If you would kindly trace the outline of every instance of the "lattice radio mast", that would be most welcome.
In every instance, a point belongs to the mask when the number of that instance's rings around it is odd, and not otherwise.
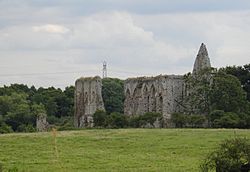
[[[105,60],[103,63],[103,78],[107,78],[107,64]]]

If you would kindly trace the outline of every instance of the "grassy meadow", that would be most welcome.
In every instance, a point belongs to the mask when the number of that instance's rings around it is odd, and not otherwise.
[[[188,171],[199,171],[199,164],[206,154],[213,149],[223,140],[227,138],[240,137],[245,137],[250,138],[250,130],[245,130],[207,129],[91,129],[89,130],[67,131],[39,133],[25,133],[0,135],[0,162],[3,166],[4,171],[41,171],[66,171],[110,172],[114,171],[135,172],[144,172],[167,171],[171,172]]]

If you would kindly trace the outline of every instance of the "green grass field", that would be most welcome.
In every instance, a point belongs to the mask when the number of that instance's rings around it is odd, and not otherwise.
[[[250,138],[250,130],[236,130],[214,129],[111,129],[69,131],[57,132],[56,143],[52,132],[45,133],[17,134],[12,134],[0,135],[0,161],[5,171],[18,169],[18,171],[80,171],[101,172],[120,171],[131,172],[138,171],[144,172],[167,171],[171,172],[180,171],[199,171],[199,164],[206,154],[213,149],[223,140],[227,138],[240,137],[245,137]]]

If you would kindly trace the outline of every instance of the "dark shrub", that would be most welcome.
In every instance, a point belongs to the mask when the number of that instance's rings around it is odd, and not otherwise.
[[[209,114],[209,120],[211,127],[220,128],[234,128],[243,127],[243,128],[247,126],[248,125],[247,123],[248,119],[248,115],[244,114],[237,114],[233,112],[225,112],[221,110],[216,110]]]
[[[105,123],[106,121],[106,125],[107,127],[116,128],[123,128],[127,126],[127,122],[126,118],[123,114],[116,112],[114,112],[109,115],[107,117]]]
[[[203,115],[192,115],[188,116],[188,122],[190,126],[194,128],[198,128],[203,127],[206,121],[206,117]]]
[[[234,138],[236,139],[226,140],[220,144],[220,145],[216,150],[209,154],[201,165],[200,167],[202,172],[207,172],[211,170],[215,170],[218,172],[240,172],[243,167],[250,163],[250,142],[248,139],[240,138]]]
[[[214,127],[216,126],[214,126],[215,124],[214,125],[215,120],[217,120],[224,116],[225,112],[222,110],[215,110],[209,114],[209,121],[211,126]]]
[[[103,127],[105,126],[105,122],[107,117],[107,113],[105,111],[101,110],[97,110],[94,114],[93,116],[94,124],[95,127]]]
[[[136,115],[129,118],[129,126],[132,127],[138,128],[139,127],[143,127],[148,124],[153,125],[154,123],[157,119],[161,120],[162,115],[160,113],[152,112],[148,112],[142,115]]]
[[[223,114],[225,115],[221,117],[222,118],[217,119],[214,121],[214,125],[215,127],[226,128],[235,128],[239,126],[240,119],[238,115],[232,112],[228,112]]]
[[[152,112],[148,112],[144,114],[145,115],[140,116],[140,120],[143,125],[145,122],[150,124],[153,125],[153,124],[156,120],[156,119],[161,117],[162,115],[159,113]]]
[[[187,116],[186,114],[178,113],[173,113],[171,117],[172,122],[175,124],[175,127],[180,128],[182,128],[186,126],[187,122]]]
[[[0,134],[9,133],[13,132],[12,128],[10,127],[12,126],[9,126],[3,122],[0,122]]]
[[[25,125],[26,124],[22,124],[18,126],[17,131],[20,132],[35,132],[36,130],[33,125],[29,124]]]
[[[128,118],[128,123],[129,127],[135,128],[139,128],[139,116],[138,115],[134,115],[134,116]]]

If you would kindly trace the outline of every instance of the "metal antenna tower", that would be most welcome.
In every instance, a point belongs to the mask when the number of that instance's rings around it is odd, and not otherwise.
[[[103,63],[103,78],[107,78],[107,64],[105,60]]]

